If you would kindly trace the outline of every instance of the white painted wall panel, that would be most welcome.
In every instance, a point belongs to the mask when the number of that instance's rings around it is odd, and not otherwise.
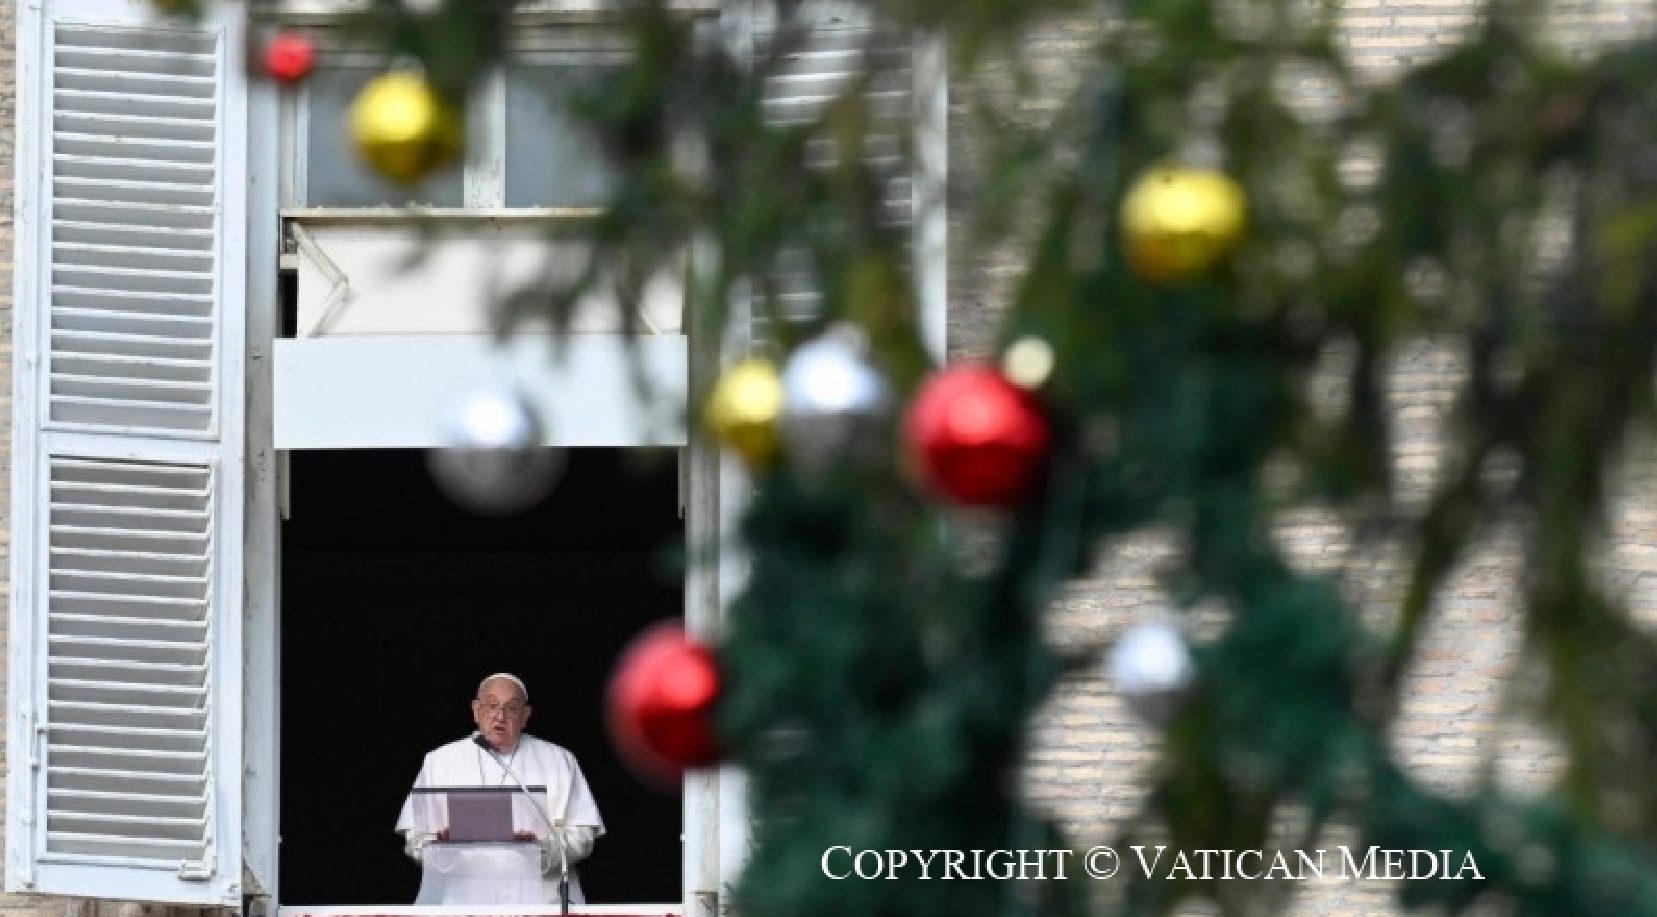
[[[586,248],[580,243],[549,238],[550,224],[470,220],[419,224],[412,220],[371,224],[296,221],[299,337],[352,335],[489,334],[500,324],[493,312],[508,295],[551,280],[572,280],[586,265]],[[661,276],[646,286],[632,327],[639,333],[675,333],[681,330],[684,295],[682,276]],[[624,320],[611,296],[596,293],[580,302],[568,331],[585,333],[624,331]]]
[[[500,345],[483,336],[346,337],[278,340],[274,354],[274,446],[279,449],[426,448],[446,445],[441,429],[445,416],[471,391],[487,385],[516,385],[540,412],[547,429],[546,445],[564,447],[675,447],[685,445],[686,339],[679,335],[636,336],[596,335],[520,336]],[[654,393],[646,402],[636,392],[636,370]]]

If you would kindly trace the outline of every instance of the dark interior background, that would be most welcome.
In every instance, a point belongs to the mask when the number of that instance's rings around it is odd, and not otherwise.
[[[403,904],[412,902],[419,884],[419,868],[404,857],[392,825],[425,752],[473,729],[468,706],[480,678],[497,670],[517,672],[528,684],[534,713],[526,731],[572,750],[595,795],[609,831],[580,871],[589,902],[677,902],[680,898],[681,799],[640,784],[623,769],[603,731],[601,700],[614,657],[648,622],[682,615],[682,524],[678,516],[677,473],[672,454],[573,449],[561,481],[545,501],[521,514],[502,519],[479,518],[452,505],[431,482],[421,452],[412,450],[295,452],[291,457],[291,519],[283,525],[282,582],[280,898],[283,904]]]

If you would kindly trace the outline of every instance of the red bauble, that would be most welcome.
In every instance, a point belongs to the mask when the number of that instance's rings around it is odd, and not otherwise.
[[[315,50],[311,41],[303,34],[296,32],[281,32],[272,38],[264,50],[264,61],[266,73],[276,81],[288,84],[296,83],[306,78],[311,72],[315,63]]]
[[[910,452],[927,485],[952,501],[972,506],[1003,507],[1018,504],[1038,477],[1047,458],[1050,436],[1047,420],[1031,395],[986,366],[968,365],[943,370],[924,382],[907,415],[905,431]]]
[[[721,679],[713,652],[688,638],[677,624],[665,622],[639,635],[623,654],[612,675],[608,695],[608,721],[611,735],[624,761],[646,777],[665,782],[676,780],[685,768],[713,765],[722,758],[714,735],[713,709],[719,695]]]

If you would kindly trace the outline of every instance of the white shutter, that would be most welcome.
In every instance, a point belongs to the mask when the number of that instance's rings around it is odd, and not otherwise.
[[[205,860],[210,840],[208,810],[208,645],[212,574],[212,468],[204,465],[132,462],[50,456],[48,524],[49,569],[47,647],[46,853],[172,862]]]
[[[811,23],[798,47],[788,51],[780,69],[768,78],[762,102],[768,122],[778,125],[808,124],[820,116],[831,102],[851,88],[871,65],[879,75],[863,89],[875,125],[865,140],[864,157],[881,181],[883,216],[888,225],[910,227],[923,308],[939,311],[923,320],[942,328],[942,281],[946,267],[942,249],[942,146],[944,85],[940,53],[931,41],[893,32],[870,22],[866,10],[832,2],[807,4]],[[821,308],[821,297],[801,252],[784,265],[775,279],[781,294],[784,321],[807,320]],[[760,23],[755,33],[755,47],[764,54],[779,37]],[[917,155],[913,171],[901,155],[901,147],[910,144]],[[832,152],[825,143],[817,149],[823,166],[832,165]],[[755,330],[765,337],[762,324]]]
[[[53,30],[51,117],[51,246],[49,419],[69,427],[207,435],[213,428],[215,181],[217,35],[193,31],[132,29],[59,22]]]
[[[158,20],[146,0],[29,0],[20,7],[12,598],[6,882],[8,890],[198,904],[241,904],[241,606],[246,95],[233,4],[199,24]]]

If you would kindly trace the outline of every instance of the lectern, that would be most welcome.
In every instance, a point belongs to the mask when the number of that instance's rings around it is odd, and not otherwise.
[[[517,786],[507,787],[423,787],[414,789],[414,829],[444,837],[427,845],[422,856],[423,874],[416,905],[549,904],[541,869],[541,850],[539,842],[516,840],[524,831],[542,838],[546,828],[526,796]],[[545,794],[545,787],[530,786],[530,792]]]

